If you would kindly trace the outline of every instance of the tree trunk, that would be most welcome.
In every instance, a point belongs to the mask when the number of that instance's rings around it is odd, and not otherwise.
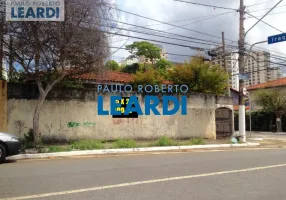
[[[282,132],[281,118],[281,115],[277,113],[276,114],[276,118],[277,132]]]
[[[40,138],[41,138],[39,127],[40,111],[45,99],[45,96],[44,95],[40,95],[34,112],[33,121],[33,132],[34,140],[34,144],[36,144],[36,145],[40,143]]]
[[[44,89],[41,81],[40,80],[36,80],[38,87],[40,95],[34,112],[33,121],[33,132],[34,144],[36,145],[40,143],[41,135],[39,127],[40,113],[40,111],[47,95],[53,87],[55,85],[63,79],[66,75],[67,74],[62,74],[59,78],[55,80],[50,84],[49,83],[45,89]]]

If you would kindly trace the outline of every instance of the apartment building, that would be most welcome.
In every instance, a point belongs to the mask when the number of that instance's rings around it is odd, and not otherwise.
[[[283,78],[283,72],[281,68],[282,67],[273,67],[273,69],[271,69],[271,77],[272,79],[270,81],[281,79]]]
[[[262,51],[254,51],[252,52],[246,56],[245,61],[245,67],[244,69],[245,73],[249,74],[249,80],[245,81],[246,87],[253,85],[256,85],[262,83],[264,83],[269,81],[274,78],[271,76],[270,61],[270,52]]]
[[[228,49],[225,51],[229,53],[226,53],[226,69],[230,76],[229,79],[229,83],[232,88],[236,90],[239,90],[239,69],[237,59],[238,61],[238,54],[234,52],[230,49]],[[224,61],[223,48],[220,46],[213,49],[211,51],[216,53],[216,56],[212,56],[211,61],[210,61],[212,65],[219,65],[224,68]]]
[[[161,54],[161,59],[166,59],[167,61],[167,54],[165,50],[162,45],[158,44],[153,44],[155,45],[161,49],[160,56]],[[147,63],[151,63],[151,61],[150,60],[145,58],[145,56],[140,56],[139,59],[139,63],[145,63],[143,62]]]
[[[249,75],[249,79],[250,80],[246,81],[246,86],[251,86],[256,85],[267,82],[272,81],[283,78],[283,75],[282,70],[280,67],[276,67],[271,65],[270,52],[264,51],[253,51],[247,56],[245,64],[245,72],[250,74]]]
[[[253,51],[245,56],[244,71],[249,77],[245,82],[246,87],[279,79],[284,77],[281,68],[270,66],[270,52],[264,51]],[[230,84],[233,89],[239,90],[239,72],[238,57],[239,57],[238,53],[228,49],[226,50],[227,70],[230,75]],[[224,67],[224,63],[223,48],[220,46],[211,50],[217,55],[212,57],[211,62],[214,65],[219,65]]]

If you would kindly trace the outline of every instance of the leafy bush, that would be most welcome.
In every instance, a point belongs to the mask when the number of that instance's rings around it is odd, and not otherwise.
[[[136,148],[137,146],[136,142],[133,140],[128,140],[120,139],[116,141],[113,143],[113,148]]]
[[[223,94],[225,90],[227,79],[228,81],[228,75],[224,71],[224,69],[219,66],[211,66],[211,64],[203,62],[203,59],[197,58],[199,59],[192,59],[190,63],[186,63],[180,66],[176,66],[173,70],[169,72],[170,80],[179,85],[186,85],[189,87],[189,91],[200,93]]]
[[[122,68],[121,71],[121,72],[126,73],[132,74],[136,74],[136,73],[139,69],[140,67],[138,63],[135,63],[131,65],[128,65]]]
[[[195,139],[191,139],[189,142],[190,145],[201,145],[205,144],[204,140],[201,138],[193,138]]]
[[[71,147],[74,149],[87,150],[100,149],[104,149],[104,145],[100,141],[96,140],[80,140],[82,141],[77,141],[72,143]]]
[[[34,148],[34,142],[33,144],[34,140],[33,133],[33,129],[29,129],[29,131],[25,134],[24,135],[24,141],[23,148],[25,149]]]
[[[164,136],[162,137],[155,142],[152,146],[176,146],[178,143],[171,139],[166,137],[167,136]]]
[[[164,77],[161,73],[160,75],[160,70],[156,70],[151,68],[144,72],[145,71],[137,71],[136,75],[134,77],[134,81],[131,83],[130,84],[134,87],[132,88],[137,89],[137,86],[140,85],[146,86],[147,85],[157,85],[161,84],[164,80]]]

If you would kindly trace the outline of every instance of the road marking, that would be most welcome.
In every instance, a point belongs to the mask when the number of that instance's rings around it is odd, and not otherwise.
[[[134,182],[118,184],[114,185],[109,185],[96,187],[81,189],[75,190],[71,190],[59,192],[40,194],[31,195],[27,196],[23,196],[0,199],[1,200],[20,200],[33,199],[37,199],[47,197],[65,195],[77,193],[87,192],[94,191],[109,189],[115,188],[126,187],[130,186],[147,184],[151,183],[155,183],[171,181],[178,180],[190,179],[195,178],[212,176],[219,175],[236,173],[245,172],[255,171],[274,168],[282,167],[286,167],[286,164],[281,164],[279,165],[274,165],[261,167],[249,168],[237,170],[226,171],[210,173],[201,174],[185,176],[174,177],[158,179],[143,181]]]

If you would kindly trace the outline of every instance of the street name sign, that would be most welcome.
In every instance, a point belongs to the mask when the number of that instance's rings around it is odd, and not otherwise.
[[[272,44],[286,41],[286,33],[281,34],[272,36],[270,36],[268,38],[268,44]]]

